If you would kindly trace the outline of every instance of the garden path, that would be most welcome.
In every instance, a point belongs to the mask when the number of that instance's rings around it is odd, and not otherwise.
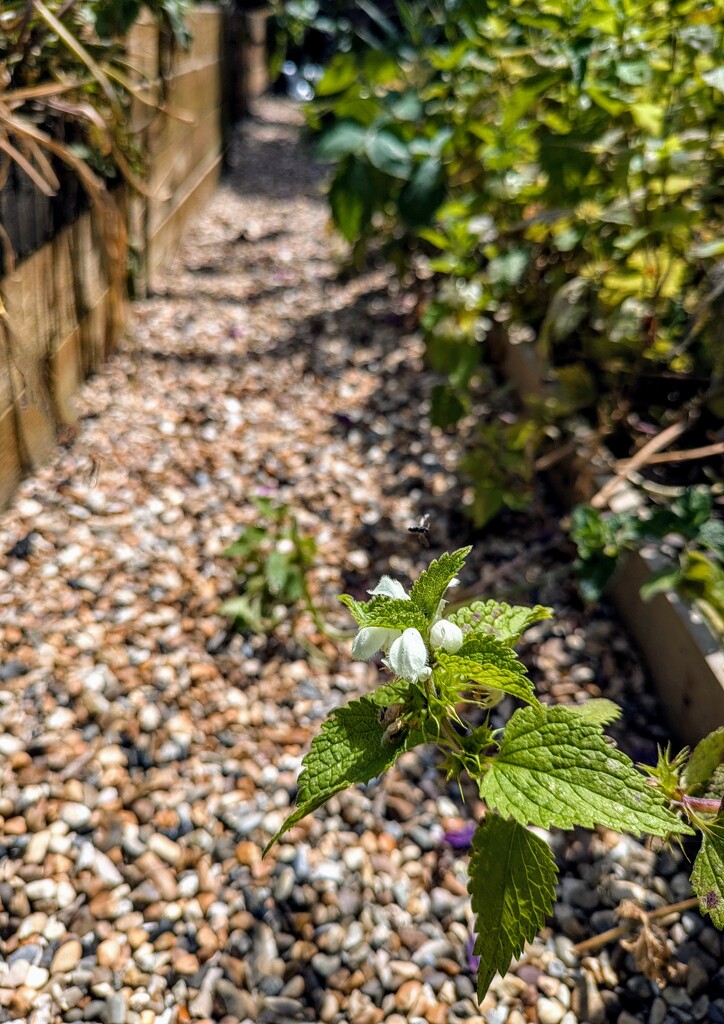
[[[478,1009],[465,949],[470,931],[464,856],[443,840],[444,830],[462,826],[476,810],[440,780],[430,751],[407,754],[386,780],[336,797],[262,861],[259,851],[293,801],[299,762],[326,711],[373,684],[375,669],[349,661],[306,627],[329,661],[310,665],[293,639],[229,636],[217,607],[233,590],[233,567],[220,553],[255,516],[250,499],[261,492],[288,503],[320,547],[312,586],[322,602],[344,589],[360,596],[384,571],[408,580],[438,551],[466,543],[454,439],[428,427],[424,412],[434,377],[425,369],[409,300],[391,290],[385,270],[371,267],[350,278],[341,270],[343,250],[328,230],[320,174],[299,141],[298,112],[283,101],[267,100],[235,140],[231,173],[191,230],[158,295],[134,305],[130,331],[118,354],[81,390],[77,438],[23,485],[0,527],[0,956],[0,1019],[145,1024],[201,1020],[375,1024],[525,1023],[724,1020],[720,937],[692,914],[670,929],[681,964],[664,995],[634,972],[630,955],[617,948],[578,964],[570,943],[609,926],[622,897],[642,897],[650,906],[687,895],[686,866],[678,854],[661,856],[609,834],[550,838],[565,870],[555,918],[522,965],[494,986]],[[531,517],[510,517],[478,539],[465,583],[502,591],[522,586],[522,599],[554,604],[557,618],[531,630],[523,652],[541,689],[564,701],[603,692],[626,707],[617,738],[635,758],[648,757],[662,730],[640,663],[607,606],[582,611],[572,591],[548,572],[570,557],[558,521],[541,496]],[[423,513],[432,513],[432,549],[423,549],[407,529]]]

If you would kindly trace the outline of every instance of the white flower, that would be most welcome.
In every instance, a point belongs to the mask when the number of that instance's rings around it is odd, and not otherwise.
[[[463,634],[461,629],[455,623],[441,619],[434,623],[430,631],[430,644],[433,649],[441,649],[449,653],[454,653],[458,651],[462,645],[463,641]]]
[[[392,598],[410,600],[409,596],[405,591],[403,585],[398,581],[393,579],[387,575],[383,575],[376,587],[368,592],[371,596],[384,596]]]
[[[427,663],[427,650],[422,635],[417,629],[407,628],[392,644],[389,651],[388,662],[390,668],[397,676],[414,682],[428,677],[431,671]]]
[[[366,660],[382,649],[387,649],[392,642],[400,635],[400,630],[389,629],[380,627],[362,627],[355,637],[352,647],[352,657],[356,660]]]

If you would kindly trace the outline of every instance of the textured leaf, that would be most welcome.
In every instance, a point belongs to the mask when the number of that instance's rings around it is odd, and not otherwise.
[[[330,187],[329,198],[334,223],[348,242],[356,241],[369,225],[374,207],[374,189],[370,168],[364,163],[349,156],[339,167]]]
[[[382,595],[374,597],[371,601],[360,602],[348,595],[342,595],[339,599],[350,611],[360,627],[378,627],[403,630],[409,628],[415,628],[421,631],[425,629],[428,623],[424,614],[411,600],[391,598]]]
[[[715,825],[711,827],[711,831],[703,834],[701,847],[695,861],[691,877],[691,883],[698,900],[701,913],[710,915],[712,922],[717,928],[724,929],[724,815],[720,812]]]
[[[622,709],[612,701],[605,699],[591,699],[581,704],[565,705],[566,709],[575,713],[587,721],[602,726],[619,719],[622,713]]]
[[[488,813],[473,836],[468,885],[476,920],[475,927],[477,936],[473,952],[481,958],[478,973],[478,1000],[483,999],[496,972],[504,975],[511,960],[522,952],[525,942],[533,940],[550,912],[554,901],[557,870],[552,853],[544,841],[515,821],[505,820],[496,814]]]
[[[443,597],[449,585],[464,565],[466,559],[471,550],[471,545],[450,553],[445,553],[431,562],[427,569],[422,572],[411,588],[410,595],[411,602],[418,607],[429,620],[436,614],[440,601]]]
[[[296,808],[267,846],[265,852],[292,826],[327,801],[331,796],[353,784],[368,782],[392,766],[411,741],[411,734],[402,733],[388,741],[384,739],[385,729],[379,718],[378,707],[370,697],[366,696],[335,710],[324,723],[302,763],[303,770],[300,776]]]
[[[444,175],[440,158],[430,156],[415,167],[410,179],[401,191],[398,201],[398,208],[403,220],[409,225],[416,226],[428,223],[445,198]]]
[[[485,634],[491,633],[511,646],[515,644],[523,632],[537,621],[552,617],[552,609],[538,605],[533,607],[513,606],[493,600],[477,601],[451,614],[448,618],[464,629],[468,627],[472,632]]]
[[[509,720],[497,757],[481,782],[481,794],[490,807],[523,823],[530,823],[543,827],[571,828],[577,825],[590,828],[597,824],[636,835],[647,833],[662,835],[692,832],[685,824],[664,806],[662,795],[652,788],[626,755],[608,744],[600,726],[559,704],[543,713],[536,707],[517,710]]]
[[[694,750],[687,764],[684,774],[684,782],[686,790],[693,793],[708,783],[717,768],[724,763],[724,727],[720,727],[701,740]]]
[[[366,129],[355,121],[343,119],[336,123],[333,127],[323,134],[316,147],[316,157],[322,161],[335,161],[346,155],[360,153],[363,149]]]
[[[370,162],[373,166],[384,173],[396,178],[405,179],[409,177],[412,164],[410,152],[405,144],[394,134],[383,129],[378,131],[368,131],[365,142],[365,151]]]
[[[538,704],[532,683],[528,677],[525,668],[518,660],[513,652],[494,638],[488,637],[480,639],[488,642],[486,650],[481,650],[477,655],[465,656],[438,651],[437,656],[438,663],[446,670],[490,689],[501,690],[529,704]]]

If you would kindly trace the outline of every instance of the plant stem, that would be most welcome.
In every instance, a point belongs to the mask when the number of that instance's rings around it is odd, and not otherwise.
[[[308,611],[311,616],[314,623],[318,630],[332,640],[348,640],[355,635],[353,631],[339,630],[329,625],[326,621],[320,614],[314,602],[307,585],[306,575],[302,571],[302,588],[304,600]]]
[[[573,946],[572,951],[575,955],[579,956],[586,952],[598,949],[626,935],[630,929],[630,925],[620,925]],[[670,914],[679,913],[697,907],[699,901],[695,896],[677,903],[658,908],[647,914],[646,919],[650,921],[668,916]]]

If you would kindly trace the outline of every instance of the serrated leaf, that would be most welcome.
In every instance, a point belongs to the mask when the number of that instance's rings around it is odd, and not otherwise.
[[[477,643],[478,651],[467,656],[460,654],[449,654],[443,651],[437,651],[437,661],[446,671],[454,673],[462,678],[492,689],[501,690],[529,704],[538,704],[532,683],[528,677],[524,666],[520,663],[512,650],[493,637],[484,637]]]
[[[513,606],[493,600],[477,601],[451,614],[448,618],[464,629],[466,626],[471,632],[485,634],[492,633],[511,647],[516,643],[524,631],[536,622],[552,617],[552,609],[538,605],[533,607]]]
[[[412,687],[412,685],[409,680],[401,679],[393,679],[390,683],[379,686],[368,696],[380,707],[385,708],[397,703],[404,703],[409,699]]]
[[[473,952],[481,958],[478,973],[478,999],[482,1001],[496,972],[504,975],[512,958],[521,954],[525,942],[533,940],[550,912],[554,901],[557,870],[552,853],[544,841],[515,821],[505,820],[496,814],[488,813],[473,836],[468,887],[476,920],[475,928],[477,936]]]
[[[652,788],[626,755],[608,744],[600,726],[559,704],[541,713],[539,708],[518,709],[509,720],[497,756],[481,782],[481,794],[490,807],[525,824],[530,823],[546,828],[553,826],[568,829],[578,825],[591,828],[596,824],[638,835],[645,833],[656,835],[691,833],[691,829],[665,807],[662,796]]]
[[[422,572],[411,588],[410,595],[411,602],[421,610],[428,620],[436,614],[439,605],[450,583],[462,569],[466,559],[471,550],[471,545],[450,553],[445,553],[431,562],[427,569]]]
[[[684,784],[687,792],[693,793],[707,784],[718,767],[724,763],[724,727],[720,727],[701,740],[694,750],[688,762],[683,775]]]
[[[701,847],[695,861],[691,877],[691,883],[698,900],[701,913],[710,915],[713,925],[720,929],[724,929],[724,814],[720,811],[715,824],[703,834]]]
[[[366,783],[391,767],[400,755],[412,742],[414,734],[401,733],[389,740],[385,740],[385,727],[380,721],[377,705],[369,695],[335,710],[323,724],[302,763],[303,769],[299,778],[296,810],[285,820],[279,831],[266,846],[265,853],[296,823],[327,801],[331,796],[353,784]]]
[[[339,599],[350,611],[360,627],[377,627],[401,630],[409,628],[415,628],[421,631],[427,627],[428,623],[424,614],[411,600],[391,598],[381,595],[377,596],[366,602],[357,601],[349,595],[341,595]]]
[[[581,704],[575,704],[565,705],[566,709],[575,713],[589,722],[602,726],[619,719],[622,714],[622,709],[612,701],[602,698],[600,699],[591,699]]]

